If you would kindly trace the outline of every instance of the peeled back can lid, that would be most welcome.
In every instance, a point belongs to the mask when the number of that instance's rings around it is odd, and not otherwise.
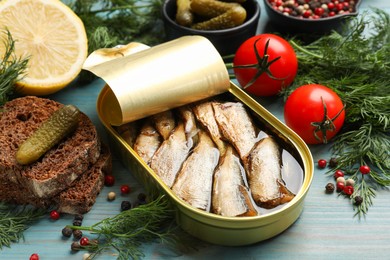
[[[174,108],[220,94],[227,91],[230,86],[229,74],[222,58],[211,42],[203,36],[186,36],[158,45],[151,47],[141,44],[130,43],[126,47],[101,50],[97,50],[88,57],[84,64],[83,69],[88,70],[104,80],[110,88],[112,92],[108,94],[109,101],[112,108],[110,112],[110,123],[115,126],[120,125]]]

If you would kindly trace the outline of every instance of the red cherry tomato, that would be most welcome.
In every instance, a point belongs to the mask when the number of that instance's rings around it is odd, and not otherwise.
[[[284,39],[276,35],[270,34],[261,34],[252,37],[245,41],[238,49],[233,60],[233,68],[235,76],[238,82],[247,92],[257,96],[272,96],[277,94],[282,88],[287,87],[292,83],[297,73],[298,63],[294,50],[290,44]]]
[[[293,130],[308,144],[314,144],[325,143],[336,135],[344,124],[345,112],[343,103],[339,96],[331,89],[319,84],[309,84],[300,87],[293,91],[286,101],[284,109],[284,115],[285,123]]]

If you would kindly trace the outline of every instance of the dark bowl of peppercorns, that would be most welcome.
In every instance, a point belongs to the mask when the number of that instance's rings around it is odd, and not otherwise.
[[[359,5],[362,0],[264,0],[265,9],[272,24],[279,30],[283,32],[294,33],[299,33],[322,34],[327,33],[333,30],[338,30],[348,17],[355,16],[358,14]]]

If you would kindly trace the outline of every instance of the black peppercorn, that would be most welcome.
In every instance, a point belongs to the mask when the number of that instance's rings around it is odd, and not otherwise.
[[[79,214],[77,214],[74,216],[74,220],[77,220],[82,221],[83,219],[83,215]]]
[[[74,226],[81,226],[82,225],[82,221],[80,220],[74,220],[73,223]]]
[[[325,186],[326,192],[327,193],[333,193],[335,189],[335,185],[333,183],[329,183]]]
[[[73,231],[71,228],[67,227],[66,227],[62,229],[62,235],[65,237],[70,237],[72,235]]]
[[[131,203],[128,201],[122,201],[121,205],[121,209],[122,211],[131,209]]]
[[[357,196],[353,199],[355,200],[355,205],[357,205],[357,206],[361,204],[363,202],[363,198],[361,196]]]
[[[81,248],[80,244],[77,242],[73,242],[71,245],[71,250],[74,251],[79,251]]]
[[[82,236],[83,234],[81,230],[73,230],[73,237],[77,240],[79,240]]]
[[[331,158],[329,162],[329,166],[332,168],[333,168],[337,167],[338,163],[336,158]]]
[[[147,197],[145,193],[139,193],[137,199],[138,197],[138,201],[142,203],[146,203],[146,201]]]

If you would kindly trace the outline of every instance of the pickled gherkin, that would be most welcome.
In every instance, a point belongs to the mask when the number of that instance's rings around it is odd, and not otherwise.
[[[16,154],[16,160],[19,164],[26,165],[30,164],[36,161],[48,151],[62,140],[73,132],[77,127],[79,122],[80,112],[78,108],[72,105],[64,105],[53,113],[35,132],[20,145]]]
[[[245,22],[247,14],[245,8],[240,4],[246,1],[244,0],[232,0],[228,1],[208,0],[177,0],[176,3],[177,7],[176,18],[176,22],[181,25],[195,29],[202,30],[217,30],[230,28],[238,26]]]

